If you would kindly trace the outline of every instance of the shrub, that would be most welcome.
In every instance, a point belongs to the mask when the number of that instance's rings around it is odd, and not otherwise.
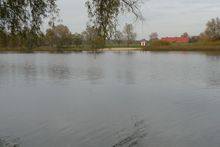
[[[105,47],[105,42],[104,38],[103,38],[99,36],[98,36],[93,40],[92,44],[92,48],[95,49],[100,49]]]
[[[171,45],[171,43],[167,41],[159,40],[155,40],[150,42],[150,46],[167,46]]]

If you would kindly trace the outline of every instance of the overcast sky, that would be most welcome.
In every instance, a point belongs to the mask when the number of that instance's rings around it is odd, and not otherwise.
[[[205,29],[205,25],[208,20],[212,18],[218,17],[220,14],[220,0],[144,0],[145,2],[141,9],[145,20],[144,22],[134,22],[134,18],[130,16],[120,16],[119,21],[119,25],[120,23],[119,30],[123,27],[125,23],[133,23],[135,27],[135,31],[136,31],[138,35],[138,39],[147,38],[151,32],[158,32],[160,37],[171,36],[178,36],[187,31],[191,35],[197,35]],[[88,21],[87,13],[87,9],[85,7],[85,0],[58,0],[58,6],[60,9],[60,17],[63,21],[62,23],[66,25],[70,28],[72,32],[82,32],[85,28]]]

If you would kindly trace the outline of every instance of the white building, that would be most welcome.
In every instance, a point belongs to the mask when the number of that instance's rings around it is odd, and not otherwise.
[[[141,46],[144,47],[147,45],[147,40],[143,39],[142,39],[140,43]]]

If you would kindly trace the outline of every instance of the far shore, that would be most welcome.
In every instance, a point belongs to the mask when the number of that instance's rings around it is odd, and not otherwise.
[[[87,52],[94,51],[102,52],[109,51],[143,51],[143,48],[139,47],[141,48],[127,47],[116,47],[110,48],[96,49],[79,48],[60,48],[62,49],[56,48],[50,48],[40,47],[38,48],[29,49],[15,48],[0,48],[0,53],[3,52],[31,52],[29,53],[34,52],[52,52],[50,53],[57,52],[78,52],[89,51]]]
[[[146,48],[138,47],[111,47],[100,49],[91,49],[79,47],[80,48],[73,48],[69,47],[65,48],[58,48],[42,47],[30,49],[18,48],[1,48],[0,46],[0,53],[12,52],[17,53],[30,53],[41,52],[58,53],[62,53],[77,52],[82,52],[84,51],[93,52],[99,51],[97,52],[114,51],[153,51],[151,52],[156,51],[154,52],[161,51],[167,52],[176,51],[181,51],[204,52],[220,52],[220,45],[216,46],[210,45],[173,45],[169,46],[162,46],[144,47]]]
[[[98,49],[101,51],[140,51],[144,49],[142,48],[132,48],[126,47],[128,48],[122,47],[124,48],[110,48]]]

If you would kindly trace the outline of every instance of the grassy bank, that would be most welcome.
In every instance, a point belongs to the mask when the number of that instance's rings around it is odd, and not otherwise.
[[[127,45],[121,45],[107,44],[106,47],[106,49],[98,50],[90,48],[92,47],[87,46],[67,47],[61,48],[41,47],[31,49],[21,48],[8,48],[10,47],[4,48],[0,47],[0,52],[21,52],[21,53],[25,52],[29,53],[36,52],[48,52],[52,53],[67,52],[73,52],[92,51],[111,51],[109,50],[123,51],[127,49],[130,50],[141,50],[141,47],[137,44],[133,44],[128,47]],[[194,51],[217,52],[217,51],[220,52],[220,42],[216,43],[198,43],[184,44],[180,44],[160,45],[150,45],[142,49],[145,51]]]
[[[147,51],[220,51],[220,46],[159,46],[155,47],[148,47],[143,50]]]
[[[106,44],[106,47],[101,49],[95,49],[89,45],[74,46],[68,47],[56,48],[46,47],[48,46],[43,47],[39,47],[30,49],[19,47],[0,47],[0,52],[16,52],[25,53],[42,52],[58,53],[67,52],[74,52],[91,51],[101,51],[114,50],[123,50],[121,51],[127,50],[125,49],[132,50],[138,48],[140,48],[139,44],[130,44],[129,46],[126,44],[119,44],[121,45],[115,44]]]
[[[69,47],[59,48],[43,47],[34,48],[30,49],[24,48],[14,48],[6,47],[4,48],[0,47],[0,52],[19,52],[24,53],[28,52],[26,53],[30,52],[28,53],[37,52],[48,52],[52,53],[63,52],[75,52],[90,51],[94,51],[94,49],[92,49],[85,47]]]
[[[207,51],[205,52],[214,51],[220,51],[220,42],[207,42],[203,43],[195,43],[179,44],[162,45],[150,45],[145,48],[144,49],[144,50],[149,51]]]
[[[106,48],[140,48],[140,44],[136,43],[130,44],[129,45],[125,44],[113,44],[107,43],[106,46]]]

